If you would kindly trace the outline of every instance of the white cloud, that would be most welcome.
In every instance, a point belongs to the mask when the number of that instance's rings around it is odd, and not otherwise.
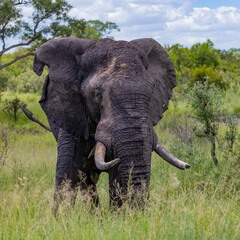
[[[221,7],[216,9],[202,8],[194,8],[193,11],[186,15],[181,18],[177,19],[174,21],[167,21],[166,23],[168,31],[185,31],[189,30],[194,31],[208,31],[212,30],[213,31],[219,29],[230,29],[238,27],[240,30],[240,9],[235,8],[231,7]]]
[[[120,1],[110,0],[83,0],[85,1],[70,0],[69,2],[75,7],[71,11],[71,15],[78,18],[93,19],[98,19],[102,21],[111,21],[117,23],[122,31],[111,34],[118,40],[129,40],[140,37],[152,37],[159,41],[172,44],[179,43],[188,46],[200,41],[204,41],[209,38],[214,42],[216,47],[223,48],[240,47],[239,34],[240,36],[240,9],[235,7],[229,7],[223,6],[215,9],[206,7],[200,8],[192,8],[193,0],[124,0]]]

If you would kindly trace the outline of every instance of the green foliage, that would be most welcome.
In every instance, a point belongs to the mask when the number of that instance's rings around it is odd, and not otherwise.
[[[0,31],[0,37],[3,38],[5,34],[6,37],[16,36],[17,33],[19,33],[22,26],[22,24],[20,20],[21,14],[21,10],[18,8],[14,6],[16,6],[18,1],[4,0],[0,0],[0,29],[3,31]],[[5,31],[6,28],[8,28],[6,32]],[[14,23],[14,24],[11,23],[15,22]]]
[[[44,80],[44,76],[40,76],[40,77],[35,74],[34,74],[32,70],[29,70],[19,75],[15,78],[11,78],[8,83],[8,86],[11,91],[16,91],[20,93],[33,93],[40,92],[42,89],[43,84]]]
[[[31,69],[32,69],[33,57],[30,56],[29,58],[24,58],[11,65],[6,68],[2,69],[0,73],[4,72],[4,71],[8,73],[9,74],[9,78],[13,78],[18,76],[18,75],[22,74]],[[11,59],[14,59],[21,55],[27,54],[28,50],[24,48],[18,48],[17,50],[12,53],[6,54],[3,55],[1,59],[1,60],[3,64],[11,61]]]
[[[193,129],[196,135],[201,138],[206,137],[210,141],[211,145],[211,151],[212,159],[217,166],[218,162],[215,151],[216,147],[215,140],[218,132],[220,120],[223,113],[223,104],[221,91],[212,84],[208,84],[207,81],[202,83],[196,83],[189,92],[187,104],[191,107],[192,111],[191,113],[195,120]]]
[[[191,67],[192,65],[192,57],[188,48],[183,46],[184,45],[176,44],[169,47],[167,47],[167,49],[176,69],[176,71],[178,71],[182,73],[186,67]]]
[[[235,141],[236,143],[237,137],[237,125],[238,123],[236,119],[229,115],[224,118],[224,121],[227,127],[224,138],[225,142],[226,142],[228,151],[232,152]]]
[[[223,113],[223,107],[222,94],[220,90],[212,85],[210,85],[206,82],[202,83],[196,83],[193,87],[189,92],[187,101],[187,105],[191,107],[191,114],[194,118],[196,120],[194,129],[197,136],[201,137],[208,137],[213,136],[214,138],[217,134],[221,117]]]
[[[192,46],[191,49],[190,48],[193,57],[194,63],[197,66],[205,65],[208,66],[216,67],[219,65],[220,59],[219,54],[218,56],[218,51],[213,47],[214,45],[212,41],[208,39],[205,43],[197,43]]]
[[[80,21],[75,19],[70,19],[69,21],[68,28],[70,31],[66,36],[71,36],[80,38],[95,39],[101,39],[104,37],[108,37],[109,34],[114,30],[119,30],[118,26],[115,23],[107,21],[105,23],[98,20],[94,20],[84,21],[82,18]]]
[[[192,76],[189,81],[188,85],[192,86],[193,85],[196,83],[206,84],[207,83],[208,85],[213,84],[218,88],[225,90],[229,87],[229,83],[226,81],[224,79],[221,73],[217,72],[212,68],[214,67],[208,67],[205,65],[200,66],[195,68],[192,68],[191,74]]]
[[[20,102],[25,108],[26,106],[26,104],[25,103],[20,101],[20,99],[16,97],[16,98],[13,99],[8,101],[7,100],[4,102],[3,111],[5,114],[9,116],[9,117],[14,119],[14,121],[16,121],[18,117],[21,113],[20,107],[18,105]]]
[[[208,40],[202,43],[197,43],[193,45],[189,48],[182,46],[184,45],[176,44],[171,46],[167,45],[165,47],[169,54],[173,62],[175,67],[178,84],[177,88],[174,90],[181,95],[184,94],[185,90],[183,86],[186,84],[190,88],[197,82],[205,82],[207,78],[209,84],[213,83],[219,88],[226,90],[232,85],[236,90],[240,82],[240,54],[238,49],[231,49],[227,51],[215,49],[212,40]]]
[[[19,54],[14,58],[6,62],[1,62],[0,70],[12,64],[21,59],[34,54],[35,48],[50,39],[58,37],[66,37],[93,38],[99,39],[109,34],[115,29],[119,30],[117,24],[110,22],[102,22],[98,20],[92,20],[86,21],[83,19],[78,20],[69,16],[69,12],[72,7],[66,0],[22,0],[23,1],[15,0],[0,0],[0,37],[3,46],[0,52],[0,61],[3,54],[12,49],[23,46],[27,46],[26,54]],[[32,9],[32,16],[26,21],[22,13],[22,8],[25,6]],[[16,43],[7,45],[7,41],[12,38],[17,39]]]
[[[240,115],[240,106],[238,105],[236,106],[234,106],[233,109],[233,113],[237,115]]]
[[[3,91],[6,90],[7,84],[8,86],[9,73],[6,71],[1,71],[0,78],[0,102],[1,100],[1,96]]]

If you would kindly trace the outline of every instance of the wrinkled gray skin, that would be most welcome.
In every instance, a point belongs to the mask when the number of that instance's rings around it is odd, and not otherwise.
[[[94,156],[90,154],[97,142],[103,143],[106,148],[106,162],[116,158],[120,158],[119,163],[107,170],[109,178],[110,205],[121,206],[126,197],[130,185],[132,189],[132,200],[141,204],[146,196],[150,180],[151,164],[151,154],[157,143],[157,138],[153,128],[163,116],[163,112],[167,109],[172,90],[176,86],[175,72],[172,62],[163,47],[152,39],[140,39],[129,42],[123,41],[114,41],[110,39],[94,40],[65,38],[51,40],[42,45],[37,51],[34,61],[33,69],[37,74],[41,75],[45,64],[49,67],[49,74],[46,78],[40,103],[47,116],[52,131],[58,143],[58,152],[55,191],[55,199],[56,205],[64,195],[61,190],[67,180],[70,184],[67,189],[72,195],[72,201],[74,202],[78,186],[97,206],[98,202],[96,184],[101,171],[96,168],[94,161]]]

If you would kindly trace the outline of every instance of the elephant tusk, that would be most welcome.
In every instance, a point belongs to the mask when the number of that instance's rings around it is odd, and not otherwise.
[[[99,142],[97,142],[96,146],[94,160],[95,158],[95,164],[98,169],[103,171],[108,169],[112,167],[119,162],[119,160],[121,159],[117,158],[109,162],[105,162],[106,148],[103,143]]]
[[[190,167],[190,165],[180,160],[167,151],[164,147],[162,147],[160,143],[157,143],[157,144],[154,150],[158,155],[170,164],[182,170],[189,169]]]

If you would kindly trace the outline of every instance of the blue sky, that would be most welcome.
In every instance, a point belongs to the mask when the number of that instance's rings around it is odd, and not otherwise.
[[[216,8],[222,6],[234,6],[238,8],[240,8],[240,0],[196,0],[194,1],[193,2],[193,6],[196,7],[206,7],[206,6],[210,8]]]
[[[111,21],[117,23],[121,31],[111,33],[116,40],[130,40],[138,38],[152,37],[161,43],[171,44],[180,43],[188,47],[197,42],[203,42],[210,38],[214,43],[216,48],[223,49],[240,48],[240,0],[161,0],[97,0],[69,0],[68,2],[74,7],[71,11],[71,16],[78,18],[83,18],[87,20],[94,19],[98,19],[102,21]]]

